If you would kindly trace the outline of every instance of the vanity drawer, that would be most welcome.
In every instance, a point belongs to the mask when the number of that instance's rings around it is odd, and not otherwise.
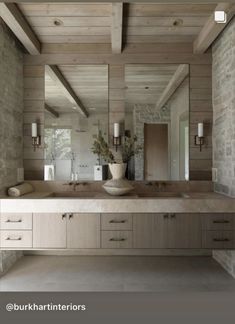
[[[132,231],[102,231],[101,234],[101,248],[126,248],[132,248]]]
[[[2,230],[0,234],[1,238],[1,248],[32,248],[32,231],[8,231]]]
[[[234,220],[235,218],[235,214],[228,214],[223,213],[219,214],[208,214],[202,215],[202,219],[203,229],[208,230],[235,230],[235,224]]]
[[[234,245],[235,232],[233,231],[204,231],[203,236],[203,248],[220,249],[227,249],[234,248],[235,244]]]
[[[31,230],[32,228],[32,214],[30,213],[2,213],[1,216],[1,222],[0,226],[1,230]]]
[[[105,214],[102,214],[101,217],[101,229],[104,230],[132,230],[132,214],[126,213],[109,213]]]

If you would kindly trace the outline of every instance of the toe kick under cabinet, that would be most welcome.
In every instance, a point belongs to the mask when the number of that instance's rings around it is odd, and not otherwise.
[[[72,213],[2,213],[0,216],[0,248],[5,250],[10,249],[36,250],[45,249],[96,249],[107,251],[117,249],[121,250],[125,249],[132,250],[141,249],[144,255],[144,249],[231,249],[235,248],[235,214],[229,213],[208,213],[204,214],[182,213]]]

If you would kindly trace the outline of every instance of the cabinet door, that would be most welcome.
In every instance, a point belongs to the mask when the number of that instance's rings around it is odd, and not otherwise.
[[[133,248],[176,248],[180,249],[189,248],[202,248],[202,239],[201,220],[200,215],[192,214],[135,214],[133,217]]]
[[[67,222],[67,248],[100,248],[100,214],[80,213],[78,214],[72,214],[69,218]]]
[[[33,216],[33,248],[66,248],[66,217],[63,217],[63,215],[58,213],[34,213]]]
[[[168,231],[167,229],[168,237],[168,248],[202,248],[202,232],[201,219],[200,215],[196,214],[169,214],[168,225]]]
[[[167,248],[167,238],[168,220],[166,214],[133,214],[133,248]]]

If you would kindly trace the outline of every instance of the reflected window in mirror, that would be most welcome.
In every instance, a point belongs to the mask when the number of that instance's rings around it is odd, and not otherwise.
[[[92,153],[91,148],[95,138],[100,131],[106,139],[108,136],[108,65],[59,65],[56,69],[46,66],[45,71],[45,99],[44,154],[44,180],[94,180],[94,171],[95,167],[98,163],[97,156]]]

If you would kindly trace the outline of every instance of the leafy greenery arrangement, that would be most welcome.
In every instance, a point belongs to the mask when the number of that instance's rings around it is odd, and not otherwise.
[[[99,132],[99,133],[95,139],[95,140],[91,149],[93,153],[98,155],[99,163],[100,165],[101,161],[101,157],[105,162],[110,163],[116,163],[114,156],[103,136],[101,132]],[[136,135],[133,138],[129,137],[125,137],[125,140],[122,146],[121,152],[122,156],[122,159],[123,163],[127,163],[131,158],[133,156],[139,153],[142,148],[142,146],[140,145],[136,145],[137,139]]]
[[[95,140],[91,149],[91,150],[93,153],[98,155],[99,164],[101,164],[101,157],[105,162],[110,163],[115,163],[115,160],[113,155],[110,149],[101,132],[99,132],[99,133],[95,139]]]
[[[142,146],[140,145],[136,145],[137,139],[137,138],[135,135],[132,139],[132,137],[125,137],[125,140],[122,147],[122,159],[124,163],[127,163],[134,155],[139,154],[139,153],[142,148]]]

